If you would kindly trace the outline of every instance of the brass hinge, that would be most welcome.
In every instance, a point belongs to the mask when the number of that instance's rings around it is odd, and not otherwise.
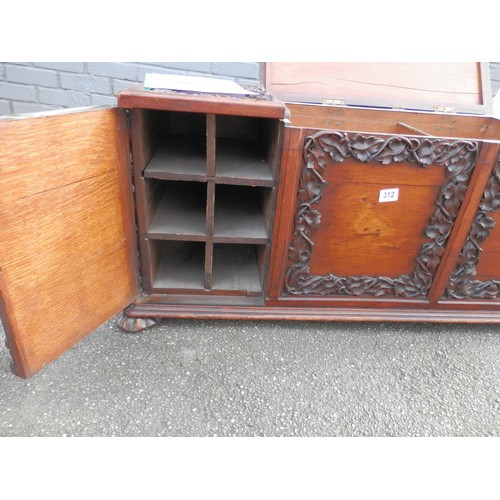
[[[328,106],[345,106],[346,104],[345,99],[337,99],[323,98],[322,100],[322,104]]]
[[[433,108],[435,112],[446,113],[455,113],[455,108],[451,106],[434,106],[434,108]]]

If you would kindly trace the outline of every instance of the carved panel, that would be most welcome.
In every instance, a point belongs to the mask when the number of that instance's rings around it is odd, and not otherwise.
[[[299,183],[298,200],[294,231],[289,251],[290,264],[285,277],[285,293],[293,295],[318,295],[322,296],[337,295],[363,296],[426,297],[457,214],[463,200],[478,151],[478,144],[472,141],[394,136],[387,138],[357,134],[323,131],[306,138],[304,149],[304,165]],[[439,165],[445,167],[445,180],[440,190],[435,209],[424,235],[430,240],[421,247],[412,275],[400,275],[395,278],[380,276],[353,276],[343,277],[332,274],[317,276],[311,275],[309,266],[314,246],[314,235],[321,221],[322,214],[315,207],[322,199],[324,187],[327,183],[324,178],[324,171],[347,158],[366,163],[374,162],[384,165],[393,163],[408,162],[422,168],[432,165]]]
[[[459,256],[457,266],[451,277],[445,294],[446,298],[463,299],[500,299],[500,281],[495,280],[481,281],[472,279],[476,274],[476,270],[482,249],[481,245],[489,236],[497,221],[488,215],[500,208],[500,156],[496,161],[492,176],[487,185],[482,199],[480,203],[470,232]]]

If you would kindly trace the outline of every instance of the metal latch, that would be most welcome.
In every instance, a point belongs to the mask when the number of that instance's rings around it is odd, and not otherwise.
[[[322,100],[322,104],[328,106],[345,106],[346,104],[345,99],[335,99],[323,98]]]
[[[434,106],[434,108],[433,108],[435,112],[448,113],[455,113],[455,108],[451,106]]]

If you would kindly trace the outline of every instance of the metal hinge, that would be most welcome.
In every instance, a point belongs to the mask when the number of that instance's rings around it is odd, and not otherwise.
[[[434,106],[434,108],[433,108],[435,112],[446,113],[455,113],[455,108],[451,106]]]
[[[322,104],[328,106],[345,106],[346,104],[345,99],[337,99],[323,98],[322,100]]]

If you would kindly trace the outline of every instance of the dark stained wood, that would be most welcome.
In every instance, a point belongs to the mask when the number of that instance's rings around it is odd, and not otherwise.
[[[497,140],[500,136],[500,120],[496,118],[471,115],[463,115],[446,113],[391,110],[337,106],[302,105],[288,103],[287,107],[292,125],[299,127],[345,131],[353,131],[390,134],[397,133],[397,123],[402,122],[434,137],[456,137],[470,139],[485,139]]]
[[[306,139],[303,152],[304,161],[301,173],[295,213],[294,231],[290,240],[284,293],[291,295],[333,296],[337,295],[370,296],[376,298],[383,296],[392,296],[410,298],[426,296],[465,194],[470,176],[475,164],[478,148],[477,142],[450,139],[363,135],[320,130],[311,132]],[[421,170],[432,164],[444,167],[445,177],[431,217],[425,231],[428,242],[421,246],[411,274],[403,273],[394,278],[377,273],[373,274],[344,276],[331,273],[320,275],[311,274],[311,258],[319,250],[314,240],[324,214],[317,208],[323,201],[328,184],[325,178],[335,165],[352,159],[362,163],[388,165],[406,162],[417,165]]]
[[[265,153],[260,144],[250,141],[231,139],[219,139],[217,143],[216,168],[217,183],[228,183],[242,185],[250,185],[273,186],[274,182],[273,176],[270,167],[265,158]]]
[[[198,137],[169,135],[165,138],[160,147],[156,152],[144,171],[144,176],[150,178],[155,178],[169,180],[195,180],[202,181],[206,179],[207,175],[207,160],[205,144],[202,138]]]
[[[217,290],[239,290],[244,291],[249,294],[255,293],[260,294],[262,289],[255,250],[252,245],[214,244],[212,289]]]
[[[259,132],[261,138],[260,141],[267,144],[266,151],[266,159],[272,173],[273,178],[277,179],[279,176],[280,167],[279,163],[281,158],[282,145],[283,137],[284,121],[270,120],[261,121],[261,125]]]
[[[143,175],[144,170],[162,139],[162,135],[155,130],[155,124],[159,119],[157,114],[151,114],[139,109],[130,111],[130,118],[133,170],[134,193],[137,218],[137,228],[141,275],[142,279],[142,287],[145,292],[150,292],[152,280],[157,268],[159,257],[155,245],[150,245],[145,238],[145,234],[154,215],[161,196],[158,181],[154,180],[146,181]]]
[[[150,304],[146,302],[136,305],[127,312],[133,317],[138,317],[152,315],[162,318],[173,318],[196,319],[194,318],[229,320],[291,320],[312,321],[387,322],[419,322],[439,323],[500,324],[500,310],[491,309],[491,304],[485,304],[483,309],[473,309],[455,310],[444,304],[438,309],[431,309],[427,307],[417,308],[387,308],[383,309],[354,307],[326,307],[304,306],[297,307],[289,306],[281,301],[278,307],[274,307],[267,303],[266,307],[245,306],[237,306],[227,307],[191,304],[187,305],[176,304],[172,305],[154,302]]]
[[[136,303],[159,304],[178,305],[208,305],[224,307],[241,306],[264,306],[264,299],[261,294],[253,296],[232,293],[230,296],[226,293],[219,294],[215,293],[191,294],[186,293],[176,294],[169,292],[169,294],[152,294],[143,299],[139,299]]]
[[[470,229],[473,219],[487,183],[499,151],[498,145],[487,144],[483,144],[463,203],[454,225],[454,229],[451,234],[446,248],[431,289],[429,293],[429,301],[434,302],[440,299],[444,293],[451,273],[456,264],[459,253],[463,246]]]
[[[267,287],[267,295],[272,298],[277,298],[281,293],[285,275],[286,262],[288,258],[288,243],[292,230],[296,205],[296,196],[302,164],[302,155],[306,129],[285,128],[284,133],[279,183],[276,198],[276,208],[271,241],[270,260]]]
[[[132,212],[130,174],[128,161],[126,121],[120,111],[111,109],[46,115],[38,117],[0,120],[0,141],[2,153],[0,157],[0,190],[2,194],[0,201],[0,275],[3,315],[2,319],[14,361],[13,370],[22,377],[31,376],[130,303],[138,293],[133,216]]]
[[[487,63],[444,63],[440,62],[422,63],[406,63],[358,62],[354,63],[316,62],[274,62],[265,64],[265,87],[268,92],[284,102],[322,103],[326,99],[343,99],[346,104],[405,108],[410,109],[433,110],[435,106],[454,106],[457,112],[482,113],[488,115],[492,110],[491,88]]]
[[[205,289],[210,290],[212,287],[213,265],[213,235],[214,229],[215,195],[215,183],[210,179],[207,184],[206,220],[207,232],[207,241],[205,251],[205,276],[204,281],[205,285]]]
[[[448,293],[464,268],[467,279],[479,284],[500,278],[500,230],[488,219],[487,238],[473,234],[483,211],[497,221],[500,122],[497,118],[454,114],[293,104],[286,105],[266,96],[242,98],[169,92],[147,92],[137,89],[120,93],[119,104],[131,113],[116,109],[57,114],[37,118],[0,120],[0,239],[0,309],[16,373],[27,378],[135,299],[118,322],[133,332],[161,317],[346,321],[413,321],[500,323],[500,280],[490,284],[497,291],[467,295],[467,284],[454,295]],[[355,96],[401,105],[428,102],[427,95],[439,98],[437,104],[485,110],[485,65],[453,64],[452,78],[441,79],[434,65],[425,63],[417,80],[391,63],[380,66],[363,81],[358,66],[335,66],[334,90],[342,90],[345,80]],[[379,203],[381,189],[399,188],[398,202]],[[300,74],[318,83],[318,65]],[[283,66],[281,76],[294,79],[293,68]],[[143,279],[141,291],[138,282],[138,266]],[[293,91],[302,93],[302,79]],[[130,161],[130,142],[133,150],[133,170]]]
[[[216,155],[217,151],[216,148],[217,144],[216,139],[216,115],[212,114],[208,114],[206,120],[207,120],[206,131],[206,165],[207,173],[208,177],[214,177],[216,169]]]
[[[161,252],[161,256],[157,271],[154,278],[153,287],[154,290],[163,289],[179,289],[204,290],[205,244],[198,242],[174,241],[165,241],[160,244]]]
[[[170,182],[163,182],[161,187],[162,197],[156,209],[155,214],[148,228],[147,233],[147,238],[180,239],[189,239],[204,242],[207,238],[206,217],[205,213],[206,203],[206,186],[202,183]]]
[[[231,115],[281,119],[285,114],[285,106],[281,101],[253,98],[204,95],[195,95],[187,93],[173,92],[161,92],[145,91],[139,86],[134,89],[123,91],[118,94],[118,105],[123,108],[146,108],[160,110],[167,110],[183,112],[189,112],[212,113],[222,115]]]
[[[260,188],[242,187],[218,185],[216,188],[215,205],[215,214],[213,238],[214,242],[267,243],[269,240],[266,228],[263,211],[263,201],[264,193]]]

